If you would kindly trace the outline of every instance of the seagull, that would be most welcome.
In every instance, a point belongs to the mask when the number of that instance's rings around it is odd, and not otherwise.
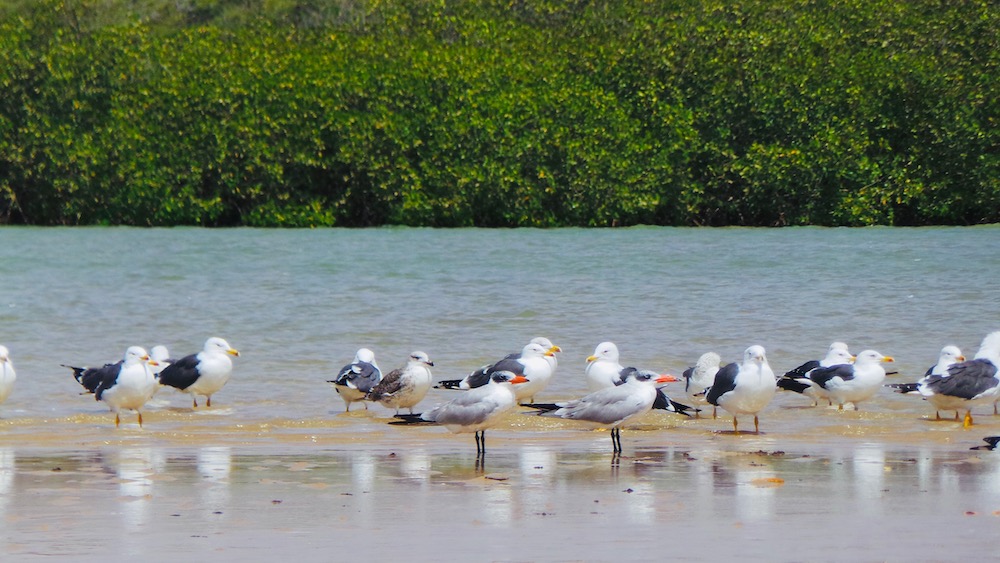
[[[905,394],[922,394],[920,388],[930,381],[931,376],[948,377],[948,368],[955,363],[962,362],[966,360],[959,347],[952,345],[947,345],[940,351],[938,362],[929,368],[921,379],[914,383],[891,384],[886,387],[895,388],[897,392]],[[925,397],[936,409],[935,420],[941,420],[940,410],[953,410],[943,406],[951,402],[946,396],[932,393]],[[955,408],[955,421],[959,420],[959,408]]]
[[[827,355],[821,360],[811,360],[785,373],[777,382],[778,387],[805,395],[813,400],[813,406],[817,406],[820,399],[827,400],[832,406],[832,401],[826,391],[809,378],[815,368],[849,364],[855,361],[855,356],[851,355],[846,344],[842,342],[835,342],[830,345]]]
[[[593,392],[621,385],[629,372],[638,369],[633,367],[626,368],[619,363],[619,350],[613,342],[601,342],[595,349],[594,353],[586,359],[588,363],[585,369],[589,391]],[[652,408],[690,416],[686,411],[691,410],[696,410],[689,406],[672,401],[663,391],[657,388],[657,396]],[[663,375],[655,374],[659,377],[663,377],[665,382],[675,382],[679,380],[671,375]],[[528,404],[529,407],[538,408],[545,405]]]
[[[413,414],[413,407],[423,399],[431,387],[432,381],[432,376],[430,368],[434,365],[425,352],[415,351],[410,355],[405,367],[391,371],[380,380],[368,393],[366,400],[377,402],[388,408],[394,408],[399,415],[399,408],[406,408]]]
[[[881,362],[894,362],[893,358],[886,356],[874,350],[865,350],[857,355],[855,364],[845,364],[816,368],[809,374],[809,380],[826,391],[830,400],[838,405],[838,409],[843,410],[844,403],[852,403],[857,411],[859,402],[869,399],[876,394],[883,382],[886,374]]]
[[[540,415],[589,422],[605,427],[610,427],[614,454],[620,454],[622,450],[620,433],[622,425],[651,410],[658,395],[655,383],[667,383],[671,379],[651,371],[627,367],[621,384],[599,389],[579,399],[547,405],[533,405],[541,410]]]
[[[709,387],[713,384],[715,376],[721,366],[721,358],[716,352],[706,352],[700,356],[695,365],[685,370],[682,374],[685,380],[685,391],[689,399],[694,402],[701,403],[705,403],[705,396]],[[715,418],[715,407],[713,407],[713,418]]]
[[[115,414],[116,429],[120,424],[120,409],[134,410],[138,415],[138,425],[142,427],[142,408],[155,392],[158,385],[150,367],[157,364],[150,359],[144,348],[137,346],[131,346],[126,350],[123,360],[113,364],[106,364],[100,368],[83,368],[64,365],[73,371],[77,381],[86,388],[88,392],[94,394],[96,400],[104,401]]]
[[[352,402],[364,401],[369,391],[380,382],[382,376],[381,371],[377,365],[373,351],[367,348],[361,348],[356,353],[354,360],[349,364],[343,367],[335,380],[328,380],[329,383],[333,383],[336,391],[345,402],[346,409],[348,413]],[[367,411],[367,403],[363,404]]]
[[[206,396],[206,406],[211,407],[211,396],[222,388],[228,381],[231,375],[233,365],[229,356],[239,357],[239,352],[231,347],[227,341],[218,337],[211,337],[205,343],[202,351],[176,360],[168,360],[170,364],[159,372],[159,381],[161,385],[174,387],[181,391],[192,395],[193,407],[197,407],[197,395]]]
[[[979,404],[988,404],[1000,400],[1000,330],[989,334],[984,339],[974,359],[955,363],[948,367],[946,374],[928,376],[926,381],[917,388],[919,392],[941,410],[965,409],[966,413],[963,423],[964,428],[973,424],[971,413],[972,407]]]
[[[16,380],[16,374],[12,363],[10,359],[8,349],[0,344],[0,403],[5,402],[12,392],[14,384]]]
[[[754,414],[755,432],[759,433],[758,413],[765,408],[772,399],[776,391],[776,382],[774,374],[767,361],[764,347],[754,344],[745,350],[743,364],[731,363],[720,369],[716,375],[712,385],[706,395],[706,400],[711,404],[721,407],[733,415],[734,433],[739,434],[737,414]]]
[[[511,365],[509,361],[518,361],[524,357],[527,346],[520,352],[509,354],[497,362],[485,365],[460,380],[442,380],[434,388],[467,390],[484,385],[489,381],[491,372],[498,370],[495,366],[503,364],[499,369],[513,369],[516,374],[520,368]],[[550,367],[550,373],[546,376],[544,372],[536,373],[529,383],[515,388],[519,399],[526,397],[532,397],[547,385],[558,364],[555,353],[562,351],[560,347],[552,343],[547,337],[535,337],[529,342],[529,346],[533,344],[541,347],[548,352],[543,356]]]
[[[493,371],[487,384],[474,388],[449,402],[441,404],[419,415],[401,415],[396,418],[402,419],[392,424],[410,424],[422,422],[431,422],[446,426],[451,432],[458,433],[474,432],[477,446],[477,455],[485,453],[485,430],[495,425],[500,416],[515,406],[516,400],[512,386],[524,384],[528,381],[524,376],[504,371]]]

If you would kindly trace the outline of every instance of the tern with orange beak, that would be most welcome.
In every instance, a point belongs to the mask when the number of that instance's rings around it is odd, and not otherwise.
[[[658,395],[656,384],[677,380],[673,377],[635,368],[624,368],[622,384],[597,390],[579,399],[547,405],[528,405],[541,410],[540,415],[544,416],[583,421],[610,428],[614,454],[620,454],[622,450],[621,441],[621,426],[650,411]]]
[[[435,423],[446,426],[451,432],[458,433],[474,432],[476,441],[478,454],[485,453],[485,430],[495,425],[499,418],[515,406],[516,402],[513,386],[524,384],[528,381],[527,377],[509,372],[499,371],[492,374],[488,384],[472,389],[449,402],[438,405],[420,415],[400,416],[404,424],[422,421]]]

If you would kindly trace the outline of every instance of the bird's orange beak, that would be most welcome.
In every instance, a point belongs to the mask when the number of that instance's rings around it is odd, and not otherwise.
[[[527,378],[521,375],[517,375],[517,376],[510,380],[510,383],[515,384],[524,383],[529,381]]]
[[[664,374],[660,376],[654,381],[657,383],[662,383],[675,382],[680,381],[676,377],[669,374]]]
[[[956,358],[956,359],[958,362],[962,362],[966,361],[966,359],[964,355],[961,355]]]

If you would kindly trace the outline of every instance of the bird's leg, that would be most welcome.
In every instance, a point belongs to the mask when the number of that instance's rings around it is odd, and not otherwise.
[[[736,417],[734,414],[733,420],[734,434],[738,435],[739,433],[738,426],[738,422]]]
[[[485,430],[481,430],[483,431],[480,431],[481,441],[481,453],[485,454],[486,449],[485,446]]]
[[[206,399],[206,405],[207,407],[211,407],[211,397],[209,394]]]
[[[968,428],[973,425],[973,419],[971,415],[971,410],[967,410],[963,423],[963,428]]]
[[[994,404],[994,415],[996,415],[1000,414],[999,412],[998,414],[998,406],[996,402]]]
[[[756,414],[754,417],[755,433],[759,434],[759,424],[758,417]]]
[[[116,428],[118,428],[120,424],[120,418],[119,413],[116,412],[116,416],[115,420]]]
[[[193,404],[193,408],[197,408],[198,407],[196,395],[192,394]]]
[[[346,403],[346,411],[344,412],[349,412],[350,408],[350,401],[349,401],[347,402]]]
[[[954,419],[955,421],[959,421],[960,419],[959,415],[959,411],[957,410],[956,409]]]
[[[840,403],[838,406],[838,410],[843,411],[843,403]]]
[[[856,411],[860,410],[859,409],[857,403],[853,403],[854,409]]]
[[[138,416],[138,423],[140,428],[141,428],[143,423],[142,414],[141,412],[137,412]]]
[[[939,411],[936,411],[936,416],[935,420],[939,421],[942,420],[940,415]]]
[[[717,407],[715,406],[713,406],[712,416],[713,420],[717,418]]]

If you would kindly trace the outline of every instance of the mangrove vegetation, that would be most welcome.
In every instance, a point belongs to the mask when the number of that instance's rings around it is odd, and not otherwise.
[[[1000,222],[1000,10],[992,0],[12,0],[0,0],[0,223],[46,225],[359,226],[394,225],[457,227],[684,225],[957,225]]]

